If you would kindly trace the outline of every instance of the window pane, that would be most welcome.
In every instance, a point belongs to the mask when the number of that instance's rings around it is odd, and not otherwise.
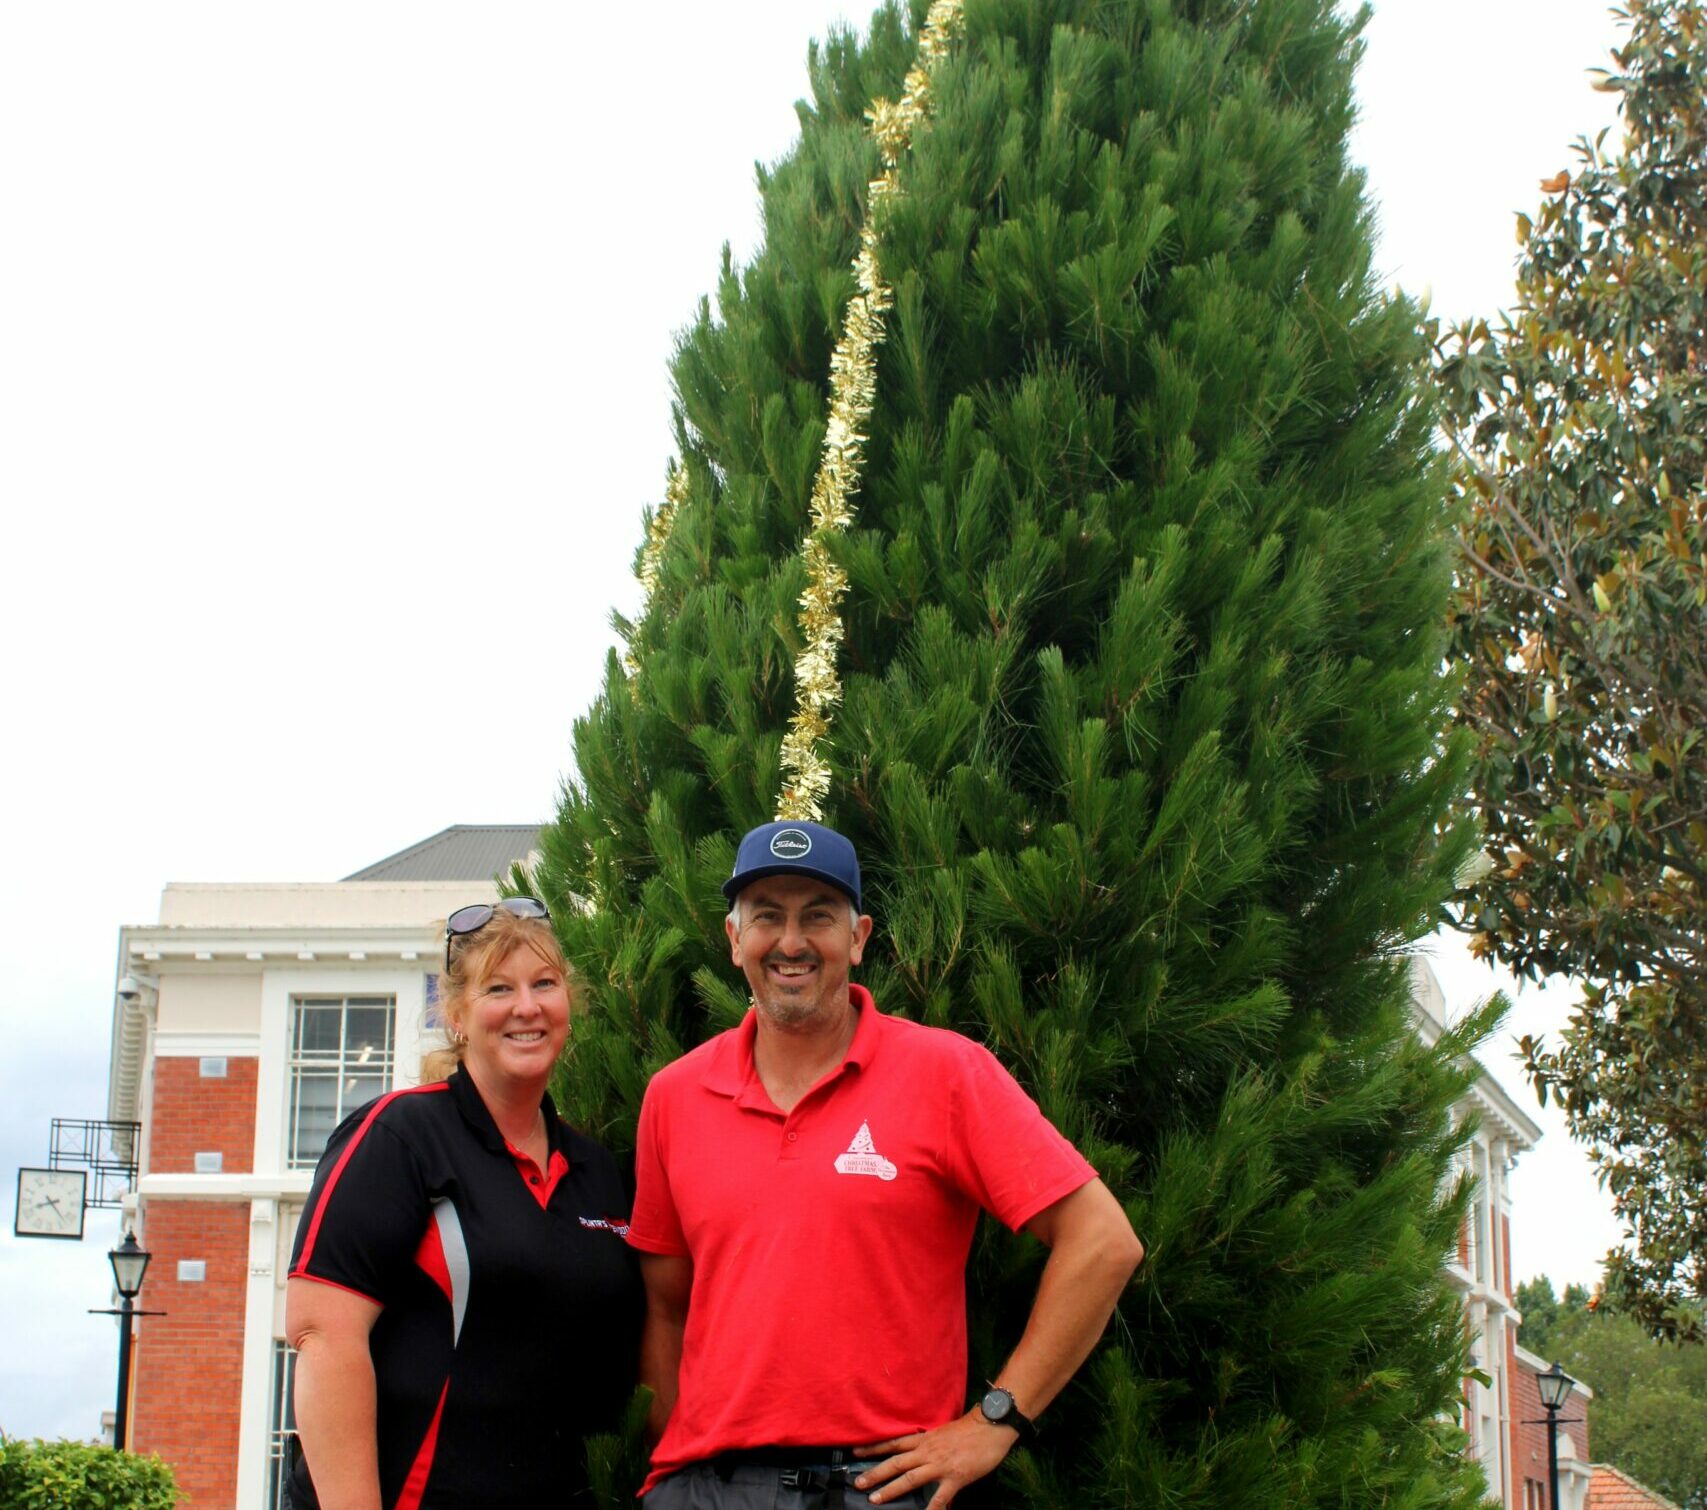
[[[345,1116],[352,1110],[384,1094],[389,1084],[389,1075],[372,1075],[363,1074],[348,1076],[344,1081],[341,1097],[341,1110]]]
[[[339,1120],[339,1076],[334,1072],[298,1071],[293,1089],[293,1110],[290,1161],[295,1166],[311,1165],[317,1161]]]
[[[302,1003],[298,1013],[298,1052],[312,1054],[337,1053],[340,1047],[342,1002],[328,1004]]]
[[[389,1049],[390,1028],[393,1014],[389,1007],[370,1008],[351,1005],[346,1015],[346,1049],[350,1059],[369,1063],[374,1054],[384,1055]]]
[[[269,1415],[271,1428],[269,1440],[269,1483],[267,1503],[271,1510],[286,1510],[285,1477],[289,1461],[289,1437],[295,1431],[294,1392],[295,1353],[284,1341],[274,1340],[273,1377]]]

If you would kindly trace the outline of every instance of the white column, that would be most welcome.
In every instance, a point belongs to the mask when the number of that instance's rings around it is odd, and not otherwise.
[[[248,1274],[246,1287],[239,1446],[236,1481],[236,1510],[266,1510],[269,1452],[272,1421],[271,1397],[273,1368],[278,1202],[270,1197],[251,1201]]]
[[[1479,1133],[1473,1151],[1477,1184],[1473,1210],[1475,1225],[1473,1278],[1479,1285],[1490,1286],[1492,1271],[1490,1208],[1490,1173],[1487,1147]]]
[[[1511,1450],[1511,1393],[1512,1383],[1507,1366],[1507,1336],[1510,1320],[1508,1312],[1490,1309],[1485,1334],[1489,1357],[1489,1371],[1495,1381],[1498,1472],[1490,1476],[1501,1504],[1509,1509],[1512,1505],[1515,1488]]]
[[[290,1000],[293,983],[301,983],[302,977],[290,978],[280,970],[267,970],[263,975],[254,1146],[252,1169],[259,1175],[270,1175],[285,1169],[285,1131],[288,1113],[288,1065],[290,1050],[291,1014]]]
[[[1507,1154],[1503,1140],[1495,1138],[1490,1141],[1488,1157],[1488,1213],[1490,1248],[1489,1284],[1499,1295],[1506,1296],[1512,1288],[1505,1270],[1505,1258],[1501,1218],[1505,1205],[1505,1166]]]
[[[430,962],[423,960],[418,970],[395,977],[389,987],[395,995],[393,1088],[411,1087],[419,1083],[422,1056],[429,1049],[439,1045],[431,1039],[426,1024],[426,975],[431,968]]]

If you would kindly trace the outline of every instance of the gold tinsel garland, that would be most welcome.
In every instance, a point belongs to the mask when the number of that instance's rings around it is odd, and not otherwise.
[[[668,473],[664,501],[656,511],[648,525],[648,539],[642,553],[639,575],[649,606],[659,578],[662,556],[678,513],[689,501],[689,486],[687,468],[679,463],[672,462]]]
[[[847,308],[842,334],[831,357],[831,394],[823,454],[810,499],[812,530],[802,549],[809,583],[800,599],[800,623],[805,643],[795,665],[797,708],[780,750],[784,783],[776,813],[777,819],[819,819],[831,772],[817,747],[828,732],[830,711],[842,695],[836,661],[844,630],[839,610],[848,582],[828,550],[827,538],[850,527],[864,456],[865,429],[872,411],[876,379],[875,346],[884,339],[884,314],[893,304],[893,291],[883,279],[878,258],[879,223],[886,206],[901,193],[898,164],[931,107],[932,69],[945,57],[962,20],[963,0],[933,0],[919,38],[917,61],[906,76],[900,101],[876,100],[866,114],[885,167],[871,184],[854,267],[857,289]]]
[[[687,469],[684,465],[672,462],[668,473],[664,500],[650,519],[638,571],[644,595],[641,613],[636,625],[643,623],[650,608],[660,578],[662,556],[678,514],[688,503],[690,494]],[[638,658],[632,646],[624,656],[624,665],[630,679],[631,694],[638,700],[639,690],[633,680],[639,672]]]

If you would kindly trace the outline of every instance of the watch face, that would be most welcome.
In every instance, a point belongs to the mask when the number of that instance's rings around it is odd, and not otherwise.
[[[985,1394],[981,1403],[981,1410],[986,1417],[993,1422],[1002,1422],[1014,1408],[1013,1396],[1007,1391],[999,1388],[993,1388]]]
[[[80,1239],[83,1234],[86,1172],[79,1170],[59,1170],[24,1168],[19,1171],[14,1227],[15,1235]]]

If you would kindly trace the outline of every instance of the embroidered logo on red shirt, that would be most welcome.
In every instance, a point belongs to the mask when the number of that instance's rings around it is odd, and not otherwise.
[[[630,1230],[628,1221],[617,1219],[595,1218],[579,1215],[578,1220],[584,1228],[609,1231],[621,1237],[626,1237]]]
[[[893,1181],[897,1175],[896,1166],[877,1152],[867,1122],[862,1122],[847,1151],[835,1159],[834,1166],[839,1173],[846,1174],[875,1176],[885,1181]]]

